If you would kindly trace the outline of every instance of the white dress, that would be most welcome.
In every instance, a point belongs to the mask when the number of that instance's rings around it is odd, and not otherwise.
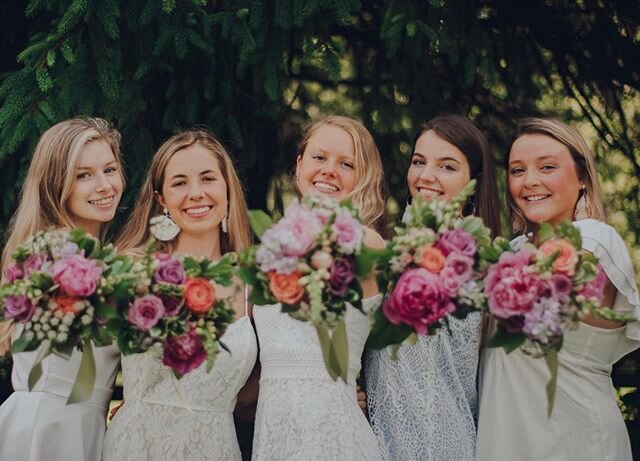
[[[52,354],[42,361],[43,374],[32,392],[28,391],[28,376],[38,351],[18,353],[13,356],[12,382],[15,392],[0,406],[0,460],[23,461],[83,461],[94,461],[100,459],[106,427],[106,414],[120,358],[119,350],[112,345],[93,349],[96,365],[96,379],[94,391],[90,401],[66,405],[80,364],[82,353],[75,349],[69,361]],[[14,341],[18,337],[21,325],[14,330]]]
[[[339,461],[360,460],[374,461],[380,459],[376,439],[362,411],[357,404],[355,380],[361,365],[361,354],[370,329],[369,318],[349,305],[345,317],[349,351],[349,366],[347,384],[340,379],[334,382],[326,370],[315,328],[312,324],[296,320],[281,311],[280,304],[254,307],[254,314],[260,347],[261,376],[253,448],[253,460],[297,460],[313,461],[322,460]],[[362,302],[366,309],[380,302],[381,296],[377,295]]]
[[[402,345],[398,351],[397,360],[393,360],[389,349],[367,351],[364,367],[368,409],[371,424],[384,458],[390,460],[473,461],[475,452],[477,402],[476,377],[478,364],[481,323],[481,313],[474,313],[462,320],[450,318],[450,331],[445,327],[433,336],[421,336],[415,345]]]
[[[552,415],[548,419],[545,386],[549,379],[549,373],[544,360],[529,357],[518,350],[507,355],[502,348],[488,349],[485,358],[480,404],[477,450],[477,461],[511,461],[515,459],[526,461],[632,461],[629,439],[622,416],[617,406],[610,376],[612,365],[628,353],[640,347],[640,324],[636,321],[616,329],[597,328],[583,323],[576,329],[566,333],[560,353],[556,397]],[[604,223],[592,220],[574,222],[581,232],[584,248],[597,256],[607,275],[618,291],[613,308],[618,311],[635,314],[640,319],[640,300],[630,259],[624,243],[614,229]]]
[[[110,423],[104,443],[103,459],[107,461],[155,461],[240,460],[241,456],[234,427],[233,414],[238,392],[245,383],[255,364],[257,349],[255,334],[249,316],[244,316],[230,325],[221,339],[231,353],[221,349],[209,374],[205,371],[205,363],[177,380],[171,370],[149,352],[123,357],[124,397],[125,403]]]

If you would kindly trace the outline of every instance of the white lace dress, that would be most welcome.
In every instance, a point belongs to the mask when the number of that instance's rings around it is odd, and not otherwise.
[[[367,351],[364,366],[367,401],[370,420],[384,458],[390,460],[403,460],[470,461],[474,459],[475,450],[477,399],[476,382],[481,324],[481,313],[473,313],[463,320],[450,319],[450,331],[445,327],[433,336],[421,336],[415,345],[402,345],[398,352],[397,361],[393,360],[389,349]]]
[[[616,404],[616,398],[610,376],[612,365],[622,357],[640,346],[640,323],[636,321],[616,329],[597,328],[583,323],[576,329],[566,333],[560,353],[555,403],[551,417],[547,417],[545,386],[549,379],[549,373],[544,360],[529,357],[518,350],[506,355],[502,348],[486,349],[480,401],[480,415],[478,428],[477,461],[574,461],[632,461],[629,439],[621,413]],[[624,243],[614,229],[604,223],[593,220],[575,222],[582,235],[583,247],[597,256],[607,275],[618,291],[613,308],[640,316],[640,300],[630,259]]]
[[[29,393],[27,383],[30,370],[37,355],[36,351],[14,354],[13,361],[12,382],[15,392],[0,406],[0,460],[23,461],[60,461],[79,460],[93,461],[100,458],[106,426],[106,414],[120,358],[119,350],[113,345],[93,349],[96,363],[96,380],[93,395],[89,401],[66,405],[81,361],[82,353],[75,349],[69,361],[52,354],[42,362],[43,374],[33,391]],[[21,328],[19,325],[13,333],[16,340]]]
[[[210,373],[205,372],[205,364],[177,380],[169,369],[149,353],[123,356],[124,390],[125,404],[117,413],[108,428],[104,444],[103,459],[107,461],[159,461],[240,460],[241,456],[236,436],[232,413],[234,409],[238,392],[246,381],[255,363],[257,352],[257,345],[254,331],[249,317],[244,316],[230,325],[221,339],[230,350],[231,354],[221,349]]]
[[[324,460],[361,460],[374,461],[380,459],[376,439],[363,413],[357,404],[355,380],[361,365],[361,354],[370,329],[369,319],[349,305],[346,315],[349,355],[348,383],[332,380],[325,368],[316,331],[312,324],[299,321],[280,311],[280,305],[254,306],[254,315],[260,346],[261,377],[253,447],[253,460],[303,460],[307,461]],[[367,308],[380,302],[382,296],[378,295],[363,301]]]

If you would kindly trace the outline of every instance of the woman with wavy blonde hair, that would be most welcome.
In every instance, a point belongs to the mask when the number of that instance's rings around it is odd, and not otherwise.
[[[356,400],[356,377],[359,371],[364,344],[370,330],[369,317],[349,305],[345,317],[348,341],[349,368],[346,382],[332,380],[325,367],[316,331],[313,324],[296,320],[281,311],[281,306],[277,304],[268,306],[254,306],[254,315],[260,346],[261,376],[253,448],[253,460],[297,460],[302,459],[325,460],[372,460],[381,459],[375,437]],[[320,194],[338,201],[349,198],[359,211],[364,224],[381,230],[384,207],[382,162],[372,136],[359,121],[341,116],[330,116],[311,125],[304,136],[296,162],[296,185],[301,195]],[[363,310],[373,309],[382,301],[372,273],[362,284]],[[385,243],[376,231],[366,227],[364,243],[370,247],[383,248]]]
[[[105,229],[114,216],[123,191],[124,179],[120,154],[120,135],[107,121],[97,118],[77,118],[61,122],[48,129],[41,137],[36,147],[20,196],[20,203],[10,225],[8,239],[3,252],[2,267],[6,268],[16,247],[36,233],[51,228],[72,228],[81,227],[98,238],[104,235]],[[119,354],[115,345],[93,349],[96,362],[96,383],[92,397],[86,402],[66,405],[66,400],[71,391],[80,363],[81,354],[74,350],[69,360],[53,355],[42,361],[43,375],[32,392],[28,392],[27,377],[39,351],[18,353],[13,358],[12,382],[15,391],[0,408],[0,459],[37,460],[99,459],[105,430],[105,418],[119,361]],[[17,338],[19,326],[12,336]]]
[[[552,413],[547,415],[545,387],[549,379],[549,372],[543,359],[530,357],[518,349],[508,354],[501,348],[488,349],[484,355],[483,379],[481,389],[476,460],[481,461],[576,459],[583,461],[632,461],[632,454],[625,424],[617,404],[611,380],[612,365],[625,355],[640,347],[640,321],[623,323],[585,315],[575,329],[564,332],[558,359],[556,391]],[[512,241],[512,247],[519,249],[528,239],[538,243],[538,227],[545,222],[555,225],[571,220],[581,234],[582,248],[596,256],[605,275],[603,306],[640,318],[640,298],[629,253],[620,235],[605,222],[594,158],[580,134],[568,125],[554,119],[528,118],[519,122],[518,131],[507,157],[507,198],[511,208],[514,227],[521,232],[529,231]],[[559,319],[545,317],[544,322],[553,326]]]
[[[177,380],[170,369],[163,365],[151,351],[122,357],[125,403],[112,420],[105,439],[103,457],[105,461],[128,459],[157,461],[170,460],[241,459],[232,413],[237,403],[239,393],[253,369],[257,353],[257,343],[250,317],[251,312],[238,282],[234,287],[215,286],[216,297],[232,296],[237,321],[230,325],[222,338],[225,348],[216,356],[215,367],[207,374],[205,364]],[[203,129],[191,129],[179,133],[164,142],[154,156],[138,202],[118,242],[118,250],[140,254],[152,234],[157,237],[155,250],[170,253],[205,257],[215,261],[226,253],[243,249],[251,242],[246,206],[242,188],[229,154],[213,135]],[[166,226],[159,231],[157,225]]]

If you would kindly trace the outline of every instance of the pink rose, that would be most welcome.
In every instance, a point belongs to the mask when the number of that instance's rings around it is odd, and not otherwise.
[[[20,296],[8,296],[4,298],[4,317],[7,319],[13,319],[24,322],[29,321],[35,310],[35,307],[26,296]]]
[[[604,295],[604,291],[607,280],[606,274],[600,265],[598,263],[596,277],[592,280],[584,284],[584,285],[580,293],[582,295],[586,298],[596,298],[600,302],[602,302]]]
[[[55,282],[65,294],[72,296],[87,297],[95,293],[102,274],[102,268],[98,266],[96,261],[88,259],[81,255],[75,254],[56,261],[51,268],[52,275]]]
[[[445,268],[451,268],[462,282],[470,280],[473,274],[473,268],[474,262],[473,258],[464,255],[460,253],[452,252],[447,257],[445,264]]]
[[[419,334],[427,334],[429,326],[435,324],[446,315],[454,311],[455,307],[437,276],[422,268],[414,268],[404,272],[398,280],[392,292],[383,305],[384,314],[392,324],[408,324]]]
[[[165,308],[161,299],[154,295],[148,295],[136,299],[130,307],[127,316],[129,322],[135,325],[139,328],[144,331],[148,330],[157,324],[159,320],[165,313]]]
[[[20,266],[16,264],[11,264],[5,271],[4,275],[7,283],[11,283],[15,281],[24,277],[24,273]]]
[[[453,252],[457,252],[469,257],[473,258],[476,252],[476,243],[474,237],[467,232],[461,229],[455,229],[451,230],[447,230],[440,235],[435,246],[441,250],[444,254],[446,256]]]
[[[443,288],[449,297],[456,297],[461,286],[463,281],[461,280],[459,276],[452,267],[446,267],[438,274]]]
[[[570,295],[573,289],[573,285],[571,279],[565,275],[561,273],[557,273],[552,275],[550,282],[552,289],[552,297],[557,300],[562,302],[567,299]]]
[[[336,242],[342,251],[347,254],[353,253],[361,246],[364,235],[364,231],[360,222],[347,212],[338,212],[338,213],[332,227],[332,230],[336,237]]]
[[[44,264],[48,259],[47,255],[43,253],[34,253],[27,258],[22,264],[23,269],[25,276],[27,276],[34,272],[40,272]]]

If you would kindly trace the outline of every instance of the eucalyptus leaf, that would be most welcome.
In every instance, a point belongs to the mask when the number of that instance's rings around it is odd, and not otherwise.
[[[254,232],[258,238],[261,238],[264,233],[268,229],[273,225],[272,218],[268,214],[261,210],[249,210],[249,219],[251,227]]]

